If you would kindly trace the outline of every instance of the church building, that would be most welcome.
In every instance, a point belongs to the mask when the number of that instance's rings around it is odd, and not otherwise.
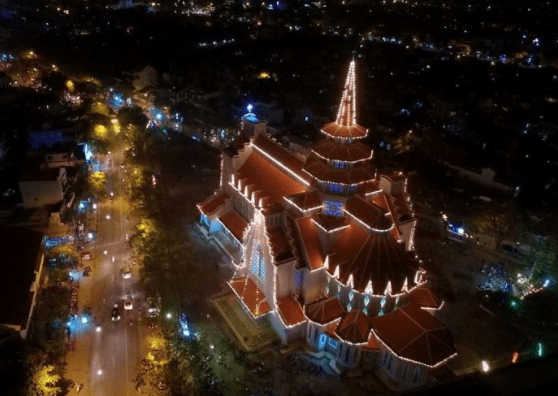
[[[426,274],[414,250],[415,217],[407,187],[407,177],[401,172],[378,174],[373,165],[373,150],[361,142],[369,132],[356,121],[355,62],[351,61],[336,120],[322,126],[323,139],[315,143],[305,161],[283,148],[267,134],[265,122],[257,124],[249,141],[241,146],[227,148],[222,153],[220,187],[214,194],[199,205],[200,227],[206,235],[215,237],[231,257],[236,272],[228,284],[254,323],[268,322],[284,344],[303,339],[311,350],[329,356],[340,371],[357,367],[372,370],[391,388],[407,389],[427,384],[429,372],[457,354],[450,331],[429,312],[441,308],[441,303],[426,287]]]

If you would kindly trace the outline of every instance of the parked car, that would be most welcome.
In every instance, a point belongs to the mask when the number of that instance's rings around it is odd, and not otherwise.
[[[161,302],[160,297],[151,297],[147,298],[147,304],[148,308],[147,309],[147,313],[148,317],[158,317],[160,314],[161,310],[160,305],[161,307]]]
[[[131,271],[131,269],[129,265],[126,265],[121,269],[122,273],[122,277],[125,279],[130,279],[132,274]]]

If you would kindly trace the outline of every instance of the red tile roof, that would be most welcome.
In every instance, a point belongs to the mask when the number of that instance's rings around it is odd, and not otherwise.
[[[398,356],[432,367],[437,365],[456,354],[453,338],[448,328],[431,315],[414,304],[410,304],[384,316],[372,318],[371,321],[374,332],[381,341]]]
[[[368,342],[371,326],[369,319],[361,310],[354,310],[345,314],[339,323],[336,329],[336,332],[341,339],[353,343],[363,343]]]
[[[257,317],[265,314],[271,311],[271,308],[267,301],[265,294],[260,290],[250,278],[243,277],[241,278],[234,279],[229,282],[230,287],[250,311],[254,317]]]
[[[386,211],[380,207],[369,203],[357,196],[355,196],[346,203],[344,210],[353,217],[359,220],[364,224],[369,227],[370,231],[377,231],[381,232],[389,230],[394,225],[386,215]]]
[[[268,239],[271,249],[271,254],[273,255],[274,261],[278,264],[283,261],[294,259],[295,257],[286,235],[284,231],[281,227],[275,227],[273,228],[267,228],[267,233]]]
[[[374,332],[370,332],[369,338],[367,344],[363,346],[363,350],[370,350],[368,351],[376,350],[380,350],[380,343],[377,338]]]
[[[342,217],[331,216],[325,215],[321,213],[316,214],[312,215],[312,221],[319,226],[325,230],[329,232],[335,230],[341,230],[347,227],[350,222],[348,218]]]
[[[307,262],[311,270],[321,268],[324,264],[325,256],[320,246],[319,237],[315,226],[312,222],[312,218],[309,216],[306,217],[295,219],[302,242],[302,247],[306,254]]]
[[[319,193],[315,190],[310,191],[297,194],[291,196],[285,197],[287,201],[292,202],[295,206],[304,211],[305,210],[314,209],[322,205],[321,199]]]
[[[324,125],[321,131],[325,134],[331,137],[350,138],[357,139],[366,137],[367,133],[367,129],[357,124],[354,124],[350,126],[342,126],[335,122],[331,122]]]
[[[302,171],[303,163],[299,158],[295,156],[279,145],[267,137],[262,135],[257,135],[252,141],[252,145],[257,147],[256,151],[263,151],[265,157],[269,156],[287,168],[291,172],[295,174],[300,178],[308,182],[310,181],[309,177]],[[297,179],[297,182],[301,183],[301,181]]]
[[[287,325],[292,326],[303,323],[306,319],[301,306],[297,300],[293,296],[289,295],[277,299],[277,301],[279,312],[283,320]]]
[[[325,181],[333,183],[352,184],[357,184],[372,180],[374,177],[374,172],[370,165],[364,162],[357,165],[352,168],[343,170],[334,168],[326,163],[326,162],[313,154],[308,159],[303,170],[316,179],[321,181]]]
[[[216,212],[221,206],[225,204],[226,199],[229,199],[228,195],[224,192],[219,192],[209,197],[203,202],[197,205],[200,211],[207,216],[209,216]]]
[[[244,232],[247,226],[247,222],[234,210],[231,210],[218,218],[224,226],[230,231],[239,242],[243,241]]]
[[[276,202],[281,202],[283,197],[303,192],[305,190],[305,186],[292,177],[286,172],[273,164],[273,162],[257,152],[252,152],[237,173],[235,180],[247,179],[245,183],[248,185],[253,185],[253,191],[260,191],[263,197],[269,197],[264,206],[268,206]]]
[[[343,283],[347,282],[351,273],[353,276],[354,288],[360,292],[364,291],[370,279],[371,280],[374,294],[383,294],[389,282],[391,286],[391,294],[400,294],[406,278],[409,290],[414,286],[414,278],[420,264],[414,257],[413,253],[405,251],[404,244],[398,243],[390,233],[384,233],[370,234],[356,224],[352,222],[349,227],[344,230],[330,251],[329,273],[333,274],[339,265],[339,280]]]
[[[307,318],[314,322],[318,323],[322,325],[333,321],[341,317],[345,312],[337,297],[325,299],[309,304],[305,306],[305,314]]]
[[[409,295],[410,301],[415,304],[421,307],[437,309],[441,307],[442,302],[434,296],[432,292],[428,288],[424,287],[418,287],[411,291]]]
[[[342,144],[330,139],[326,139],[317,143],[312,150],[319,156],[331,160],[336,160],[354,162],[371,159],[372,157],[372,149],[368,146],[361,143],[346,144]]]

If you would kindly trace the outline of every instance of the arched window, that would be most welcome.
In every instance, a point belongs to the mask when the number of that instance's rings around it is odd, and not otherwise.
[[[257,245],[255,254],[253,258],[251,271],[256,275],[263,281],[265,280],[265,263],[263,254],[262,249],[260,245]]]

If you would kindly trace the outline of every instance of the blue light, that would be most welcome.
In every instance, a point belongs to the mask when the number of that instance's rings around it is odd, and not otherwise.
[[[463,235],[464,234],[464,230],[463,228],[459,228],[458,227],[457,232],[459,235]]]
[[[548,279],[544,282],[543,287],[547,288],[550,283],[550,280]]]
[[[248,104],[247,109],[250,114],[251,110],[252,112],[253,106],[252,104]]]

